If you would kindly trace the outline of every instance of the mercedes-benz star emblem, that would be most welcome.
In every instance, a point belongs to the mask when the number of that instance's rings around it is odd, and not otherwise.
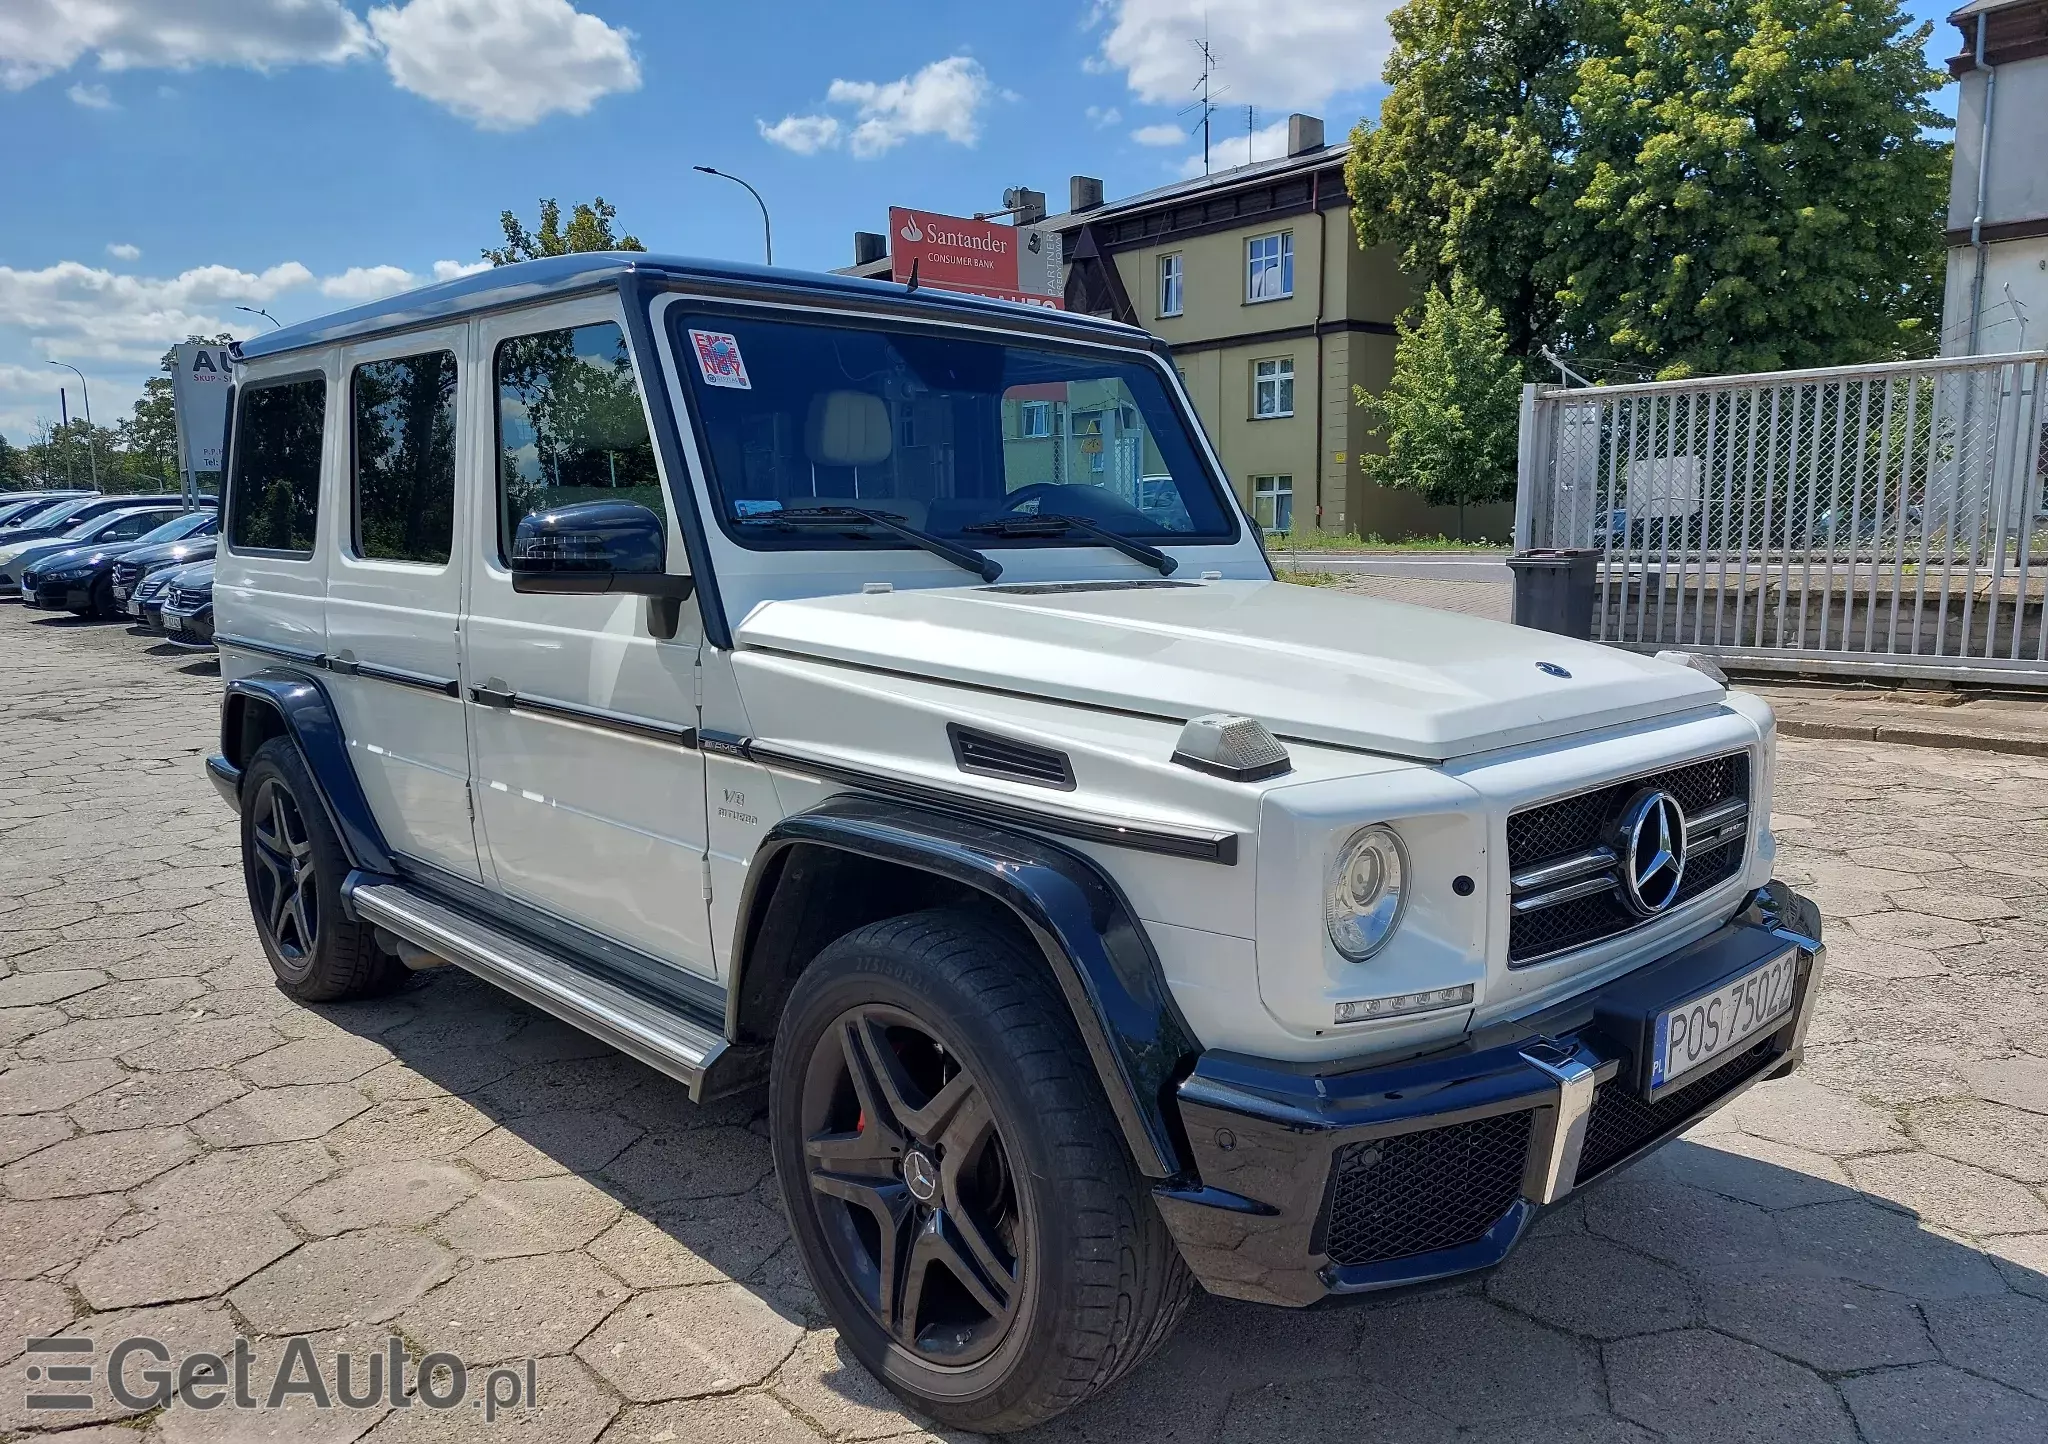
[[[923,1152],[913,1151],[906,1155],[903,1166],[904,1180],[909,1191],[919,1202],[928,1202],[936,1195],[938,1188],[938,1178],[933,1162]]]
[[[1630,907],[1642,917],[1654,916],[1670,908],[1677,899],[1685,868],[1687,847],[1684,813],[1676,798],[1666,791],[1647,789],[1634,796],[1624,810],[1618,830],[1616,851],[1620,854],[1623,889]]]

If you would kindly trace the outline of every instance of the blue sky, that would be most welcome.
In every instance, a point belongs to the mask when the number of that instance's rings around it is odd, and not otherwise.
[[[1005,185],[1035,186],[1060,210],[1070,173],[1097,174],[1115,197],[1174,179],[1198,151],[1187,114],[1204,17],[1219,58],[1218,164],[1246,153],[1246,105],[1256,106],[1262,155],[1290,108],[1325,115],[1333,138],[1378,103],[1391,0],[1044,0],[1024,6],[884,0],[714,4],[693,0],[130,0],[8,0],[0,10],[0,215],[0,433],[19,443],[55,413],[63,359],[91,377],[95,420],[125,415],[160,352],[190,329],[267,330],[233,304],[265,305],[283,321],[316,315],[477,260],[507,206],[532,219],[541,195],[569,202],[601,193],[651,249],[752,259],[759,256],[759,214],[741,189],[690,170],[700,162],[745,175],[773,209],[778,262],[813,269],[848,263],[854,229],[881,229],[891,202],[962,214],[998,206]],[[1914,14],[1934,16],[1951,7],[1912,0]]]

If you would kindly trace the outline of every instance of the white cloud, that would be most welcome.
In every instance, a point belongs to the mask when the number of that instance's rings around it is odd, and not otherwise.
[[[491,268],[491,262],[483,260],[469,263],[440,259],[434,263],[430,274],[422,275],[391,264],[350,268],[338,274],[320,279],[318,286],[320,295],[350,304],[362,304],[437,282],[451,280]]]
[[[1224,133],[1217,122],[1228,113],[1219,111],[1217,119],[1212,119],[1211,156],[1208,169],[1211,173],[1260,161],[1276,159],[1286,154],[1288,125],[1285,119],[1259,128],[1251,134],[1249,145],[1243,131],[1233,135]],[[1203,155],[1196,149],[1180,163],[1178,174],[1185,179],[1205,174]]]
[[[340,0],[6,0],[0,4],[0,88],[22,89],[91,57],[103,71],[235,66],[265,71],[301,64],[334,64],[380,56],[393,82],[488,130],[518,130],[556,112],[584,114],[604,95],[638,89],[642,79],[629,32],[576,9],[570,0],[413,0],[376,6],[362,18]],[[83,106],[111,106],[105,88],[79,83],[69,93]]]
[[[1184,142],[1187,132],[1178,124],[1162,124],[1145,125],[1132,132],[1131,139],[1141,145],[1153,147],[1178,146]]]
[[[266,70],[299,63],[339,63],[371,53],[368,29],[340,0],[55,0],[10,0],[0,8],[0,86],[18,90],[67,69],[91,54],[103,70],[227,65]]]
[[[762,137],[771,143],[801,155],[811,155],[822,149],[837,147],[840,139],[841,126],[837,118],[823,114],[804,115],[790,114],[772,125],[757,119],[757,127]]]
[[[237,304],[263,305],[287,290],[314,282],[313,272],[294,260],[255,273],[221,265],[196,267],[168,279],[125,275],[75,261],[65,261],[36,271],[0,266],[0,326],[18,326],[30,332],[33,348],[45,354],[83,355],[110,360],[154,360],[170,344],[192,333],[216,333],[240,322],[232,307]]]
[[[117,259],[131,261],[139,259],[142,253],[139,247],[129,243],[109,243],[106,247],[107,253]]]
[[[605,95],[639,89],[641,70],[631,50],[631,33],[576,10],[569,0],[411,0],[400,7],[377,7],[368,12],[368,26],[385,51],[385,63],[395,83],[488,130],[520,130],[557,111],[581,116]]]
[[[1337,93],[1353,91],[1377,81],[1392,43],[1386,19],[1398,0],[1163,0],[1098,0],[1096,18],[1109,24],[1090,69],[1122,71],[1133,94],[1151,104],[1183,104],[1200,71],[1195,44],[1206,32],[1220,64],[1216,84],[1227,85],[1233,103],[1315,110]]]
[[[432,268],[432,280],[437,281],[447,281],[478,273],[492,268],[492,262],[482,259],[471,262],[461,262],[445,259],[436,261]]]
[[[983,66],[968,56],[956,55],[927,65],[913,75],[885,83],[834,79],[827,92],[828,102],[855,107],[857,123],[848,138],[852,154],[864,158],[878,156],[913,137],[936,134],[964,146],[973,146],[979,139],[979,111],[994,92]]]
[[[75,82],[67,91],[68,98],[81,107],[100,110],[112,110],[117,108],[108,87],[102,84],[90,85]]]
[[[1107,128],[1119,124],[1123,118],[1121,110],[1114,106],[1106,108],[1090,105],[1085,112],[1086,118],[1098,128]]]

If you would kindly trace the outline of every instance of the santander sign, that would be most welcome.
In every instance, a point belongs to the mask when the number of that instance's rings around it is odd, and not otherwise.
[[[1056,298],[1023,293],[1019,283],[1018,231],[1011,226],[896,207],[890,208],[892,278],[907,283],[915,265],[920,286],[960,291],[1058,307]]]

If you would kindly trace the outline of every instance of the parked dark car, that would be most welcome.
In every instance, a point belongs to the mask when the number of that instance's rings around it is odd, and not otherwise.
[[[48,491],[44,492],[18,492],[0,493],[0,527],[24,524],[35,515],[47,511],[63,502],[93,495],[84,491]]]
[[[87,546],[138,540],[162,524],[187,514],[175,498],[156,498],[153,505],[128,507],[97,512],[78,521],[59,534],[0,543],[0,598],[19,593],[22,574],[54,555]]]
[[[182,500],[174,494],[136,494],[113,496],[87,494],[64,500],[16,524],[0,526],[0,550],[22,542],[46,539],[65,534],[84,522],[112,511],[140,508],[184,510]],[[203,496],[197,504],[206,508],[217,508],[217,499]]]
[[[111,569],[110,584],[116,608],[132,617],[142,618],[137,599],[148,581],[181,567],[212,559],[218,546],[217,521],[214,526],[200,529],[182,539],[150,545],[141,545],[115,561]]]
[[[139,550],[151,552],[195,538],[211,537],[217,529],[217,518],[211,510],[180,513],[137,537],[121,540],[106,540],[44,556],[21,570],[20,595],[24,606],[49,610],[63,610],[111,619],[122,614],[121,599],[116,596],[114,574],[117,564]],[[123,523],[152,513],[116,513]]]
[[[177,646],[212,650],[214,646],[213,597],[214,563],[209,561],[181,570],[162,605],[162,625],[168,641]]]
[[[162,612],[163,604],[189,568],[213,560],[210,552],[198,561],[153,571],[137,584],[130,598],[129,610],[145,631],[159,633],[164,631]],[[217,546],[217,542],[194,545]]]

